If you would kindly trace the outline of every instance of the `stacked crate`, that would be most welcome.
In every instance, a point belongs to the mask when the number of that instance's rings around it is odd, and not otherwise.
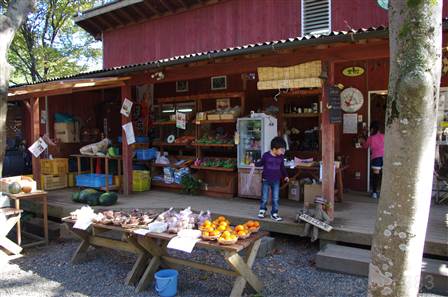
[[[140,170],[133,170],[133,183],[132,188],[133,192],[141,192],[150,190],[151,180],[150,175],[150,171]]]
[[[68,180],[67,178],[68,170],[68,158],[56,158],[54,159],[41,159],[41,188],[44,190],[53,190],[66,188]]]

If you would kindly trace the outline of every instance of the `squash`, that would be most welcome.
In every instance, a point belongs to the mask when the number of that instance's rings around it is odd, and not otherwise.
[[[87,203],[87,196],[90,194],[96,193],[98,192],[94,189],[85,189],[80,192],[79,199],[78,199],[80,203],[85,203],[83,204]]]
[[[15,182],[11,183],[8,187],[8,192],[12,194],[18,194],[20,193],[22,189],[21,185],[17,182]]]
[[[72,201],[78,203],[81,201],[79,199],[81,192],[74,192],[72,195]]]
[[[90,206],[95,206],[99,204],[99,198],[101,195],[101,193],[100,192],[96,192],[94,193],[88,194],[86,197],[86,203]]]
[[[117,202],[118,198],[118,196],[116,193],[112,192],[105,192],[107,193],[103,193],[99,198],[99,205],[105,206],[109,206],[113,205]]]
[[[22,186],[22,191],[25,193],[31,193],[32,189],[30,186],[24,186],[23,188]]]

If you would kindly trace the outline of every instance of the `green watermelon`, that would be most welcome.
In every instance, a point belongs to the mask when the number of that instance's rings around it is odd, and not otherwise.
[[[87,203],[87,197],[89,194],[98,193],[95,189],[86,189],[81,191],[78,199],[80,203],[85,203],[83,204]]]
[[[75,202],[79,203],[80,201],[79,199],[81,192],[74,192],[72,195],[72,201]]]
[[[113,205],[117,202],[118,196],[116,193],[112,192],[105,192],[107,193],[103,193],[99,198],[99,204],[103,206],[109,206]]]
[[[91,206],[95,206],[99,204],[99,198],[101,195],[101,193],[100,192],[96,192],[94,193],[88,194],[86,197],[86,203]]]
[[[8,189],[9,193],[14,194],[18,194],[20,193],[22,189],[21,185],[17,182],[12,182],[14,183],[9,184]]]

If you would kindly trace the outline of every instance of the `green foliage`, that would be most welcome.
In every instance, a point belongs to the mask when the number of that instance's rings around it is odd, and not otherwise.
[[[74,23],[74,17],[78,12],[92,8],[96,1],[92,0],[43,0],[37,1],[35,11],[28,16],[24,24],[16,34],[8,54],[9,63],[15,68],[11,74],[11,83],[29,83],[52,78],[75,74],[84,71],[100,68],[101,47],[99,43],[85,31]],[[8,0],[0,0],[0,7],[5,8]]]
[[[188,174],[183,176],[181,180],[182,190],[184,193],[193,195],[197,195],[202,188],[203,184],[203,182],[190,174]]]

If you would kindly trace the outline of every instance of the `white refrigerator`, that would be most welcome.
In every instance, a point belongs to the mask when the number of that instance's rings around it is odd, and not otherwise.
[[[263,154],[270,150],[270,144],[272,139],[277,136],[277,119],[271,116],[263,114],[252,114],[251,117],[243,118],[239,118],[237,122],[237,132],[239,136],[239,140],[237,153],[238,171],[238,195],[242,197],[259,198],[261,197],[261,168],[257,168],[251,172],[250,164],[260,160]]]

